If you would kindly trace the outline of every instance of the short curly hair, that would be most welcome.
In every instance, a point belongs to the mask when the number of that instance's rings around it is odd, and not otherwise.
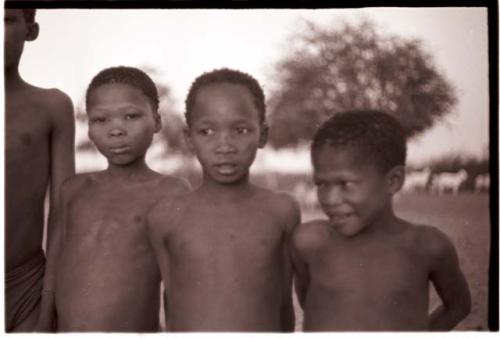
[[[103,85],[110,84],[126,84],[141,90],[149,100],[154,111],[157,112],[159,105],[159,95],[156,86],[150,77],[143,71],[134,67],[119,66],[107,68],[99,72],[91,81],[86,92],[86,109],[88,110],[90,94],[96,89]]]
[[[406,142],[406,133],[402,126],[396,118],[384,112],[373,110],[356,110],[336,114],[331,117],[320,126],[314,135],[311,147],[311,158],[314,166],[314,157],[318,151],[322,146],[327,145],[337,148],[348,147],[352,146],[362,152],[364,158],[374,161],[378,168],[385,172],[398,165],[405,165],[407,149]]]
[[[195,103],[196,96],[200,89],[204,86],[215,84],[225,83],[242,85],[248,89],[252,95],[253,101],[259,113],[260,122],[265,123],[266,106],[265,101],[265,96],[262,88],[255,78],[248,74],[240,71],[227,68],[223,68],[214,70],[213,71],[204,73],[195,79],[188,92],[185,102],[186,109],[185,112],[185,117],[187,125],[190,125],[192,110]]]

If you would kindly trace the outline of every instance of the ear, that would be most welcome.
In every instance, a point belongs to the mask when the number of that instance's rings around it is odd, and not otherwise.
[[[161,115],[157,112],[155,112],[154,115],[155,126],[154,127],[154,132],[157,133],[162,129],[162,124]]]
[[[183,129],[183,133],[185,141],[186,144],[189,150],[194,153],[194,146],[191,139],[191,134],[192,132],[189,126],[185,126]]]
[[[263,148],[266,145],[268,137],[269,129],[267,123],[263,122],[260,129],[260,133],[258,146],[259,148]]]
[[[28,24],[28,28],[26,36],[26,41],[32,41],[36,39],[38,37],[39,33],[39,24],[35,22],[33,23]]]
[[[394,194],[398,192],[402,187],[404,183],[405,177],[405,167],[402,165],[398,165],[389,170],[389,171],[386,175],[387,182],[388,186],[388,191],[392,194]]]

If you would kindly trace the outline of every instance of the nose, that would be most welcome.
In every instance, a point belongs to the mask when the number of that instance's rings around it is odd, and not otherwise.
[[[116,122],[112,124],[110,129],[109,131],[109,135],[113,137],[117,137],[126,135],[126,131],[121,124],[121,123]]]
[[[231,137],[229,133],[222,133],[216,147],[216,153],[225,154],[229,153],[233,153],[237,150],[232,142],[232,141]]]

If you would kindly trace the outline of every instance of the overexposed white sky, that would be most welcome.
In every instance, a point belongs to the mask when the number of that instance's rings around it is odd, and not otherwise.
[[[22,76],[29,82],[42,87],[57,87],[68,93],[76,105],[82,105],[85,90],[92,77],[103,68],[117,65],[144,66],[153,67],[159,71],[156,80],[168,85],[177,104],[176,109],[182,112],[184,99],[191,82],[203,72],[222,67],[230,67],[251,73],[268,89],[272,66],[286,51],[287,37],[300,27],[300,18],[306,18],[324,25],[336,25],[342,20],[355,21],[363,17],[372,19],[385,32],[423,40],[425,49],[432,55],[437,66],[457,89],[459,102],[454,112],[442,122],[409,144],[409,162],[418,162],[449,153],[462,153],[480,156],[489,144],[488,123],[488,65],[487,8],[367,8],[362,9],[271,10],[105,10],[99,9],[39,10],[36,16],[41,28],[38,40],[26,44],[20,68]]]

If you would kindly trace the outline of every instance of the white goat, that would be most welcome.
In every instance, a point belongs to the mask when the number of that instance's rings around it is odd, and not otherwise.
[[[468,175],[466,170],[462,169],[460,171],[451,173],[452,172],[443,172],[439,174],[435,175],[432,181],[433,190],[435,190],[439,193],[443,193],[447,190],[451,190],[452,193],[455,194],[457,193],[461,184],[467,179]]]

